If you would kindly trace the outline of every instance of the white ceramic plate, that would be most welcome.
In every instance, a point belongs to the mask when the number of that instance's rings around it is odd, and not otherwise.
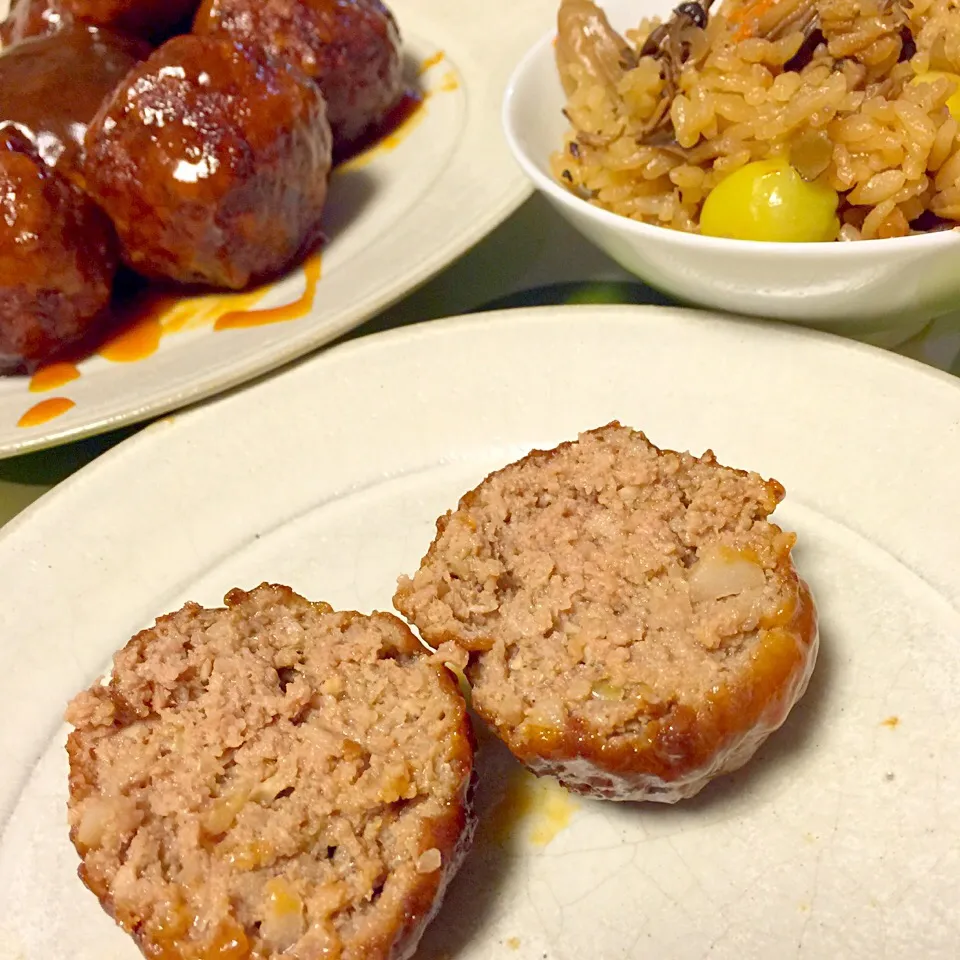
[[[499,110],[509,73],[525,48],[535,39],[554,10],[554,0],[486,0],[481,4],[450,3],[445,0],[391,0],[402,30],[411,81],[416,79],[428,95],[424,109],[401,132],[392,149],[375,150],[367,161],[334,175],[325,227],[331,238],[322,255],[322,276],[310,311],[302,319],[245,329],[214,331],[214,323],[222,312],[251,304],[217,297],[191,303],[166,321],[159,349],[144,360],[117,363],[97,355],[79,364],[80,378],[43,393],[30,392],[28,378],[0,378],[0,457],[73,439],[152,416],[233,386],[280,365],[342,334],[425,281],[490,231],[528,195],[526,180],[510,157],[500,129]],[[300,270],[266,291],[254,308],[267,308],[295,301],[305,292],[304,271]],[[17,426],[26,413],[42,402],[48,403],[29,422],[76,404],[53,418],[33,426]],[[143,355],[140,348],[126,355]]]
[[[955,491],[960,462],[960,382],[906,360],[823,335],[658,308],[564,307],[439,322],[338,347],[256,387],[150,427],[65,483],[0,533],[5,602],[0,607],[0,824],[0,957],[18,960],[133,960],[138,954],[75,877],[77,861],[65,828],[66,765],[60,716],[68,697],[91,681],[132,633],[188,598],[215,604],[228,588],[272,579],[345,607],[388,609],[397,573],[413,570],[432,536],[434,518],[488,471],[537,445],[551,444],[616,417],[646,430],[655,442],[701,451],[710,444],[722,459],[779,477],[789,492],[777,516],[800,534],[798,560],[822,607],[822,655],[807,697],[749,767],[676,808],[569,800],[559,789],[536,788],[496,749],[483,754],[481,804],[487,826],[418,957],[428,960],[647,958],[957,960],[960,897],[960,710],[960,514]]]

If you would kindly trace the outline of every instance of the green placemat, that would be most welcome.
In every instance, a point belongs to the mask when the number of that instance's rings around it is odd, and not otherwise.
[[[615,303],[671,305],[670,299],[631,277],[567,225],[540,197],[534,197],[507,221],[452,266],[412,294],[342,339],[351,339],[418,322],[482,310],[565,304]],[[0,461],[0,526],[52,487],[137,430],[133,427],[18,458]],[[899,348],[898,352],[960,375],[960,313],[934,322],[924,332]]]

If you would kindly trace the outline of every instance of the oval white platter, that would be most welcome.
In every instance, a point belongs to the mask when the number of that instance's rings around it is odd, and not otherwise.
[[[432,536],[434,519],[492,468],[615,418],[646,431],[655,443],[698,452],[712,446],[721,460],[779,478],[789,495],[775,516],[799,534],[798,561],[821,605],[822,654],[807,696],[748,767],[675,808],[576,800],[523,774],[486,740],[480,759],[482,835],[417,957],[427,960],[642,958],[955,960],[960,939],[960,762],[960,550],[960,381],[889,354],[820,334],[657,307],[561,307],[483,315],[433,323],[339,346],[251,389],[155,424],[77,474],[0,532],[5,601],[0,610],[0,825],[0,956],[25,960],[134,960],[138,953],[79,882],[65,824],[66,772],[61,715],[69,696],[95,679],[130,634],[189,599],[215,605],[229,588],[273,580],[342,607],[388,609],[397,574],[413,571]]]
[[[142,420],[224,390],[284,364],[355,327],[438,272],[494,228],[530,194],[528,184],[509,154],[500,129],[500,102],[513,65],[554,14],[553,0],[487,0],[482,4],[453,4],[439,0],[394,0],[391,4],[402,30],[409,83],[423,92],[425,104],[386,144],[333,174],[325,227],[329,240],[321,253],[321,278],[311,298],[302,267],[249,301],[215,296],[191,299],[164,320],[158,349],[146,356],[144,350],[112,351],[113,356],[137,357],[136,362],[117,362],[97,353],[77,364],[80,377],[48,391],[31,392],[29,376],[0,377],[0,458],[44,447]],[[304,298],[313,304],[302,318],[241,329],[215,330],[217,318],[235,309],[268,309]],[[24,419],[38,404],[56,400],[45,407]],[[0,0],[0,16],[8,2]]]

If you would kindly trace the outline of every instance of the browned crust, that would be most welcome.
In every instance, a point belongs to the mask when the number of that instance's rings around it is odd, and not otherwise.
[[[775,572],[785,593],[793,598],[774,621],[763,623],[751,670],[737,677],[736,682],[717,688],[700,703],[674,702],[662,705],[662,713],[647,724],[642,734],[622,734],[612,737],[600,736],[580,720],[570,717],[563,728],[526,733],[520,728],[498,724],[495,717],[473,704],[476,711],[526,767],[538,775],[552,775],[573,792],[610,799],[674,801],[695,795],[715,776],[733,771],[747,762],[770,734],[780,727],[805,691],[815,665],[819,643],[817,612],[808,586],[797,574],[788,547],[779,558]],[[457,512],[471,509],[485,483],[521,464],[546,462],[580,441],[570,440],[550,450],[537,450],[497,471],[461,497],[456,509],[437,519],[437,534],[421,564],[432,563],[442,535]],[[424,640],[434,646],[451,642],[471,653],[466,678],[472,679],[481,656],[496,642],[493,636],[464,637],[452,630],[423,630]],[[413,623],[415,614],[408,602],[412,590],[401,586],[394,595],[394,606]],[[785,489],[777,480],[765,480],[770,514],[785,497]],[[718,466],[714,453],[709,449],[696,461]],[[622,427],[618,420],[587,433],[593,434]],[[751,476],[749,471],[725,467],[741,477]],[[683,454],[651,445],[659,454]]]
[[[460,712],[458,738],[460,747],[455,756],[463,771],[458,802],[449,806],[443,816],[431,822],[424,845],[425,850],[434,847],[441,852],[443,867],[434,873],[418,875],[418,880],[404,898],[402,910],[394,917],[394,930],[385,929],[382,936],[374,941],[366,941],[346,954],[344,960],[409,960],[414,954],[427,927],[440,910],[444,895],[470,849],[476,832],[477,820],[474,804],[477,778],[473,764],[476,744],[469,716],[457,681],[447,668],[437,665],[437,672],[446,691],[454,698]],[[420,651],[422,647],[410,632]],[[394,618],[389,614],[377,614]]]
[[[557,732],[524,737],[518,731],[495,726],[491,717],[477,711],[485,721],[494,725],[513,753],[534,773],[553,775],[573,792],[621,800],[660,799],[668,802],[694,795],[716,776],[734,771],[747,762],[769,735],[779,728],[806,689],[816,661],[819,642],[815,607],[809,590],[789,561],[788,575],[796,585],[797,599],[793,612],[782,626],[772,626],[762,632],[751,671],[738,677],[735,683],[721,686],[699,703],[670,703],[664,713],[648,724],[643,734],[601,738],[573,718]]]
[[[477,823],[474,805],[476,774],[474,767],[475,739],[463,695],[455,677],[447,668],[435,662],[431,664],[458,717],[453,765],[459,768],[460,782],[457,797],[445,807],[442,815],[427,822],[422,850],[439,849],[443,864],[438,871],[417,875],[391,918],[381,926],[381,936],[346,948],[341,960],[408,960],[414,953],[426,929],[441,907],[443,896],[472,845]],[[104,911],[132,936],[143,954],[152,960],[209,960],[209,953],[184,952],[181,944],[159,943],[144,933],[138,917],[118,916],[107,877],[88,869],[83,859],[77,870],[79,879],[98,898]],[[69,763],[69,800],[71,804],[89,795],[94,789],[96,759],[81,731],[75,729],[68,735],[66,747]],[[405,622],[390,613],[375,612],[369,615],[354,611],[342,611],[345,625],[359,620],[387,622],[401,627],[397,654],[418,658],[427,652]],[[148,717],[150,712],[130,702],[118,691],[115,678],[106,686],[95,685],[90,691],[114,706],[114,730]],[[310,602],[285,585],[264,583],[256,589],[268,588],[279,593],[278,602],[290,608],[312,607],[322,614],[334,614],[334,607],[322,601]],[[155,626],[138,632],[123,648],[123,652],[141,650],[152,642],[157,625],[173,620],[181,611],[202,611],[200,604],[188,603],[180,611],[157,618]],[[227,609],[241,605],[255,592],[234,588],[223,598]],[[245,960],[251,953],[224,950],[221,960]],[[82,859],[84,855],[75,827],[70,829],[70,838]]]
[[[385,929],[382,936],[374,941],[367,941],[345,954],[345,960],[409,960],[414,954],[428,926],[438,913],[450,883],[460,868],[470,849],[476,832],[477,822],[474,800],[477,779],[474,771],[464,782],[460,802],[450,806],[447,815],[432,822],[425,848],[434,847],[440,851],[444,866],[434,873],[418,875],[419,879],[404,898],[402,910],[395,916],[395,931]]]

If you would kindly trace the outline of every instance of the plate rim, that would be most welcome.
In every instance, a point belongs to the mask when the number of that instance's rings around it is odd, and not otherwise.
[[[238,401],[266,384],[303,373],[303,368],[349,359],[350,354],[389,349],[392,344],[429,339],[482,323],[492,326],[500,323],[532,321],[547,322],[556,314],[595,313],[608,317],[629,316],[648,322],[651,317],[672,316],[701,323],[720,323],[789,338],[827,342],[856,356],[867,356],[956,391],[960,402],[960,377],[899,353],[829,332],[781,321],[762,320],[689,307],[646,304],[586,304],[578,303],[483,310],[409,324],[334,343],[322,351],[302,355],[286,362],[282,370],[247,381],[242,390],[235,385],[191,405],[171,411],[105,451],[45,492],[0,528],[0,555],[9,537],[80,484],[87,482],[93,474],[121,459],[136,454],[141,444],[157,443],[157,433],[184,426],[181,421],[198,422],[206,416],[217,416],[218,408]]]
[[[335,344],[339,339],[414,293],[489,235],[524,203],[532,192],[531,186],[512,192],[484,223],[482,227],[463,235],[456,245],[450,244],[436,262],[422,261],[415,278],[401,289],[393,288],[371,302],[370,309],[354,316],[348,314],[342,321],[324,328],[323,335],[310,338],[306,346],[287,345],[271,352],[269,362],[260,362],[253,358],[246,364],[232,367],[230,373],[204,386],[199,385],[170,394],[165,399],[131,406],[127,411],[97,418],[71,427],[43,432],[15,443],[0,443],[0,461],[56,448],[62,445],[87,439],[171,413],[181,412],[245,386],[254,386],[260,380],[282,372],[284,368]]]

